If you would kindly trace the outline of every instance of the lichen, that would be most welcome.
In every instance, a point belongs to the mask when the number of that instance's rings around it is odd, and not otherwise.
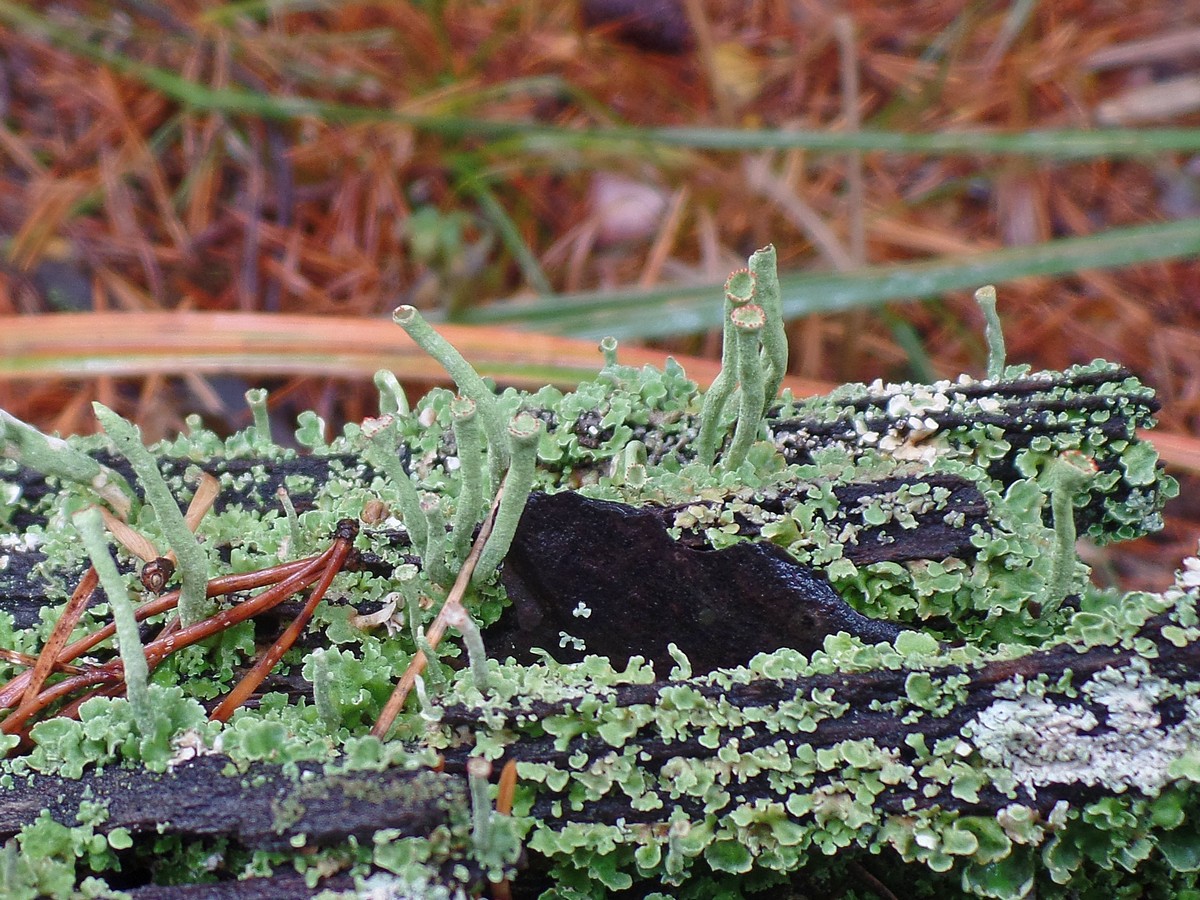
[[[723,396],[702,394],[681,369],[620,366],[615,344],[605,344],[601,373],[572,391],[491,391],[406,311],[399,318],[452,368],[461,396],[437,388],[410,407],[394,378],[379,375],[380,416],[331,435],[315,414],[301,417],[298,453],[270,442],[264,395],[250,395],[256,424],[225,439],[198,426],[152,450],[173,505],[190,499],[189,466],[217,476],[222,495],[196,531],[215,574],[250,572],[324,550],[339,519],[361,517],[358,571],[340,573],[314,615],[306,640],[283,657],[283,685],[221,725],[209,721],[203,704],[227,692],[271,626],[248,621],[161,661],[147,685],[156,720],[148,735],[126,698],[90,698],[74,718],[49,718],[31,729],[32,752],[5,760],[0,775],[13,790],[34,773],[79,778],[103,766],[164,770],[196,755],[223,753],[235,778],[263,765],[337,773],[474,764],[473,799],[445,829],[419,838],[380,830],[371,841],[254,852],[224,847],[221,865],[249,875],[297,865],[315,885],[326,871],[351,870],[359,890],[457,897],[512,876],[520,845],[556,885],[546,896],[577,897],[629,890],[683,897],[735,896],[775,888],[800,872],[816,893],[843,889],[854,866],[881,856],[917,895],[1018,897],[1105,893],[1131,872],[1181,894],[1196,887],[1200,724],[1192,651],[1200,639],[1200,562],[1189,560],[1171,590],[1117,594],[1090,586],[1073,539],[1122,540],[1158,527],[1162,503],[1177,490],[1137,431],[1150,424],[1154,399],[1128,372],[1099,361],[1055,374],[1002,365],[993,339],[988,381],[847,385],[824,398],[774,397],[781,364],[765,253],[727,285],[732,318]],[[635,656],[623,668],[595,655],[564,665],[549,646],[533,666],[487,657],[487,631],[510,602],[497,577],[530,490],[562,491],[658,509],[674,538],[702,551],[767,540],[820,574],[859,612],[904,626],[894,642],[872,644],[840,632],[807,655],[788,648],[755,655],[740,666],[699,674],[677,648],[666,672]],[[22,628],[0,612],[0,643],[35,654],[86,562],[70,516],[100,498],[90,464],[76,482],[43,460],[49,484],[13,461],[0,463],[0,590],[40,590],[47,608]],[[198,843],[171,839],[139,847],[87,806],[75,822],[34,819],[11,846],[11,896],[103,889],[98,881],[117,858],[150,858],[181,880],[209,877]],[[434,653],[426,636],[501,483],[505,491],[456,630]],[[434,660],[387,742],[368,736],[396,681],[420,650]],[[481,769],[517,760],[512,816],[501,815]],[[112,461],[103,438],[68,439],[69,460]],[[304,815],[302,790],[278,801],[280,828]],[[159,516],[139,515],[133,523],[156,546],[167,536]],[[1063,487],[1062,459],[1087,459],[1088,478]],[[103,603],[85,613],[79,630],[95,630],[110,615]],[[582,603],[570,622],[603,614]],[[130,572],[135,561],[118,548],[117,565]],[[646,622],[669,638],[671,622]],[[933,551],[915,540],[936,533]]]

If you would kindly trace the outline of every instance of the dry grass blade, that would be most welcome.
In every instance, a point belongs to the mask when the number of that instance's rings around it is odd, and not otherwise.
[[[65,314],[54,316],[52,329],[39,317],[7,318],[0,332],[0,379],[28,380],[56,376],[133,375],[236,372],[264,375],[294,374],[369,377],[380,368],[391,369],[401,380],[447,383],[445,371],[400,330],[377,321],[334,317],[227,313],[178,312]],[[595,375],[603,362],[594,342],[482,326],[438,325],[438,330],[470,360],[480,372],[506,384],[534,389],[548,382],[568,386]],[[719,361],[670,353],[698,383],[708,384],[719,370]],[[643,348],[621,346],[620,359],[623,364],[663,366],[668,353]],[[784,383],[800,396],[823,392],[826,384],[796,379]]]

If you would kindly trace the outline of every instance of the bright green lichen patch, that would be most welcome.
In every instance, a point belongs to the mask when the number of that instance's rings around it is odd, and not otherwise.
[[[105,824],[106,807],[85,799],[75,822],[25,821],[1,869],[7,896],[100,895],[103,875],[125,859],[154,860],[164,882],[295,868],[314,886],[327,872],[350,871],[360,890],[450,897],[514,875],[521,842],[563,899],[626,891],[679,897],[746,896],[801,875],[814,894],[845,890],[859,861],[880,857],[914,896],[1108,896],[1128,873],[1182,897],[1195,888],[1200,739],[1197,664],[1199,563],[1190,560],[1170,591],[1119,595],[1093,588],[1073,542],[1126,539],[1159,527],[1162,502],[1177,490],[1136,430],[1150,424],[1151,392],[1122,370],[1101,361],[1053,374],[1006,366],[994,334],[987,382],[965,378],[928,385],[847,385],[825,398],[773,401],[784,363],[772,253],[763,250],[728,283],[728,370],[707,398],[673,362],[662,371],[621,366],[613,343],[597,378],[571,391],[492,391],[410,311],[399,318],[452,369],[460,394],[435,389],[411,408],[391,380],[380,377],[381,415],[331,436],[316,414],[302,414],[295,437],[304,453],[276,446],[265,433],[262,395],[250,395],[256,425],[226,439],[200,427],[152,450],[157,500],[129,513],[129,524],[163,552],[184,538],[166,503],[185,506],[200,468],[218,478],[221,493],[187,549],[216,575],[252,572],[325,550],[340,519],[360,520],[354,569],[337,575],[300,643],[283,657],[276,684],[222,725],[209,721],[204,704],[224,694],[280,625],[251,620],[165,658],[149,675],[152,724],[123,698],[87,699],[75,718],[49,718],[31,729],[32,752],[5,760],[0,777],[15,791],[32,772],[80,779],[102,767],[163,771],[185,759],[220,751],[237,779],[270,764],[293,774],[315,764],[327,780],[276,799],[273,824],[290,846],[265,850],[163,836],[144,844]],[[546,655],[534,666],[487,658],[488,630],[509,603],[496,575],[532,488],[657,508],[672,537],[701,552],[767,540],[824,578],[858,612],[905,627],[894,642],[871,644],[842,631],[801,653],[786,647],[704,675],[674,648],[671,671],[657,671],[635,655],[623,669],[595,655],[568,666]],[[122,500],[104,437],[44,442],[24,431],[0,436],[0,592],[46,600],[16,628],[18,609],[0,615],[0,645],[35,654],[87,562],[70,517],[96,500]],[[457,775],[476,766],[448,822],[419,837],[384,828],[317,850],[296,828],[316,796],[355,772],[438,765]],[[501,484],[506,493],[455,629],[434,653],[428,634]],[[386,743],[368,735],[400,675],[420,650],[432,659]],[[499,790],[478,772],[517,761],[512,817],[495,812]],[[137,596],[139,562],[119,547],[107,587]],[[108,621],[109,606],[99,601],[81,619],[75,638]],[[646,622],[670,639],[671,622]]]

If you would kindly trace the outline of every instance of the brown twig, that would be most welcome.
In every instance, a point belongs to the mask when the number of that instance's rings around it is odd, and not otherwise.
[[[427,637],[430,648],[436,648],[453,618],[462,615],[469,615],[462,605],[462,599],[467,590],[484,545],[490,535],[498,507],[503,495],[503,486],[497,492],[490,512],[484,521],[477,537],[440,611],[428,630]],[[410,662],[385,705],[372,729],[371,734],[381,739],[386,737],[403,706],[416,681],[427,665],[427,658],[419,649]]]

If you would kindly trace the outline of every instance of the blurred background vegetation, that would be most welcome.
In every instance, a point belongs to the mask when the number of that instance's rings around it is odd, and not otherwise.
[[[375,411],[371,371],[387,364],[416,395],[439,377],[388,320],[394,306],[410,302],[441,322],[470,359],[502,383],[570,382],[597,367],[596,338],[617,334],[625,360],[640,363],[676,354],[702,382],[716,370],[720,282],[756,248],[773,241],[779,248],[797,391],[817,391],[842,380],[928,380],[981,371],[986,354],[973,288],[997,283],[1011,360],[1056,368],[1102,356],[1124,363],[1161,393],[1160,447],[1181,478],[1200,469],[1200,67],[1200,4],[1098,0],[839,3],[832,0],[518,0],[361,3],[326,0],[67,0],[0,3],[0,405],[51,430],[92,431],[92,398],[137,419],[150,439],[175,431],[196,410],[220,431],[249,423],[243,390],[264,382],[283,432],[300,409],[313,408],[334,428]],[[1161,586],[1200,533],[1200,484],[1187,480],[1162,535],[1101,561],[1128,585]]]

